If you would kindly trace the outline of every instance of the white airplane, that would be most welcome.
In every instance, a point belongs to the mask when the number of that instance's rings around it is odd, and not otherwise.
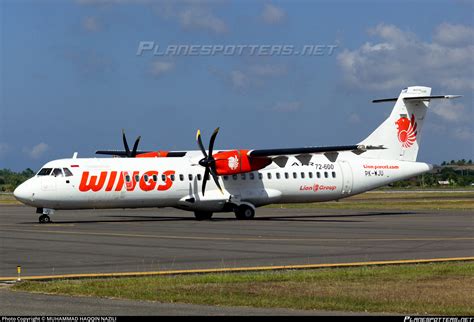
[[[337,200],[418,175],[431,170],[433,165],[416,161],[420,142],[420,133],[430,100],[456,98],[460,95],[431,96],[431,87],[412,86],[402,90],[398,98],[380,99],[372,102],[395,102],[392,113],[375,131],[357,145],[255,150],[213,150],[218,128],[212,134],[207,152],[202,143],[199,130],[196,140],[201,150],[180,152],[152,151],[137,151],[139,136],[131,152],[123,133],[125,151],[96,151],[97,154],[120,156],[126,158],[77,158],[76,152],[73,158],[50,161],[44,165],[36,175],[19,186],[14,192],[16,199],[27,205],[37,207],[40,223],[48,223],[55,210],[72,209],[163,207],[173,207],[194,212],[197,220],[210,219],[215,212],[235,212],[237,219],[253,219],[256,207],[277,203],[304,203]]]

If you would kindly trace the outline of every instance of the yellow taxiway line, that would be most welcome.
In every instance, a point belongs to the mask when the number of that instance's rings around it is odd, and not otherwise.
[[[320,264],[293,265],[273,266],[263,266],[247,267],[225,268],[198,269],[178,270],[153,271],[145,272],[131,272],[109,273],[97,273],[75,274],[54,275],[22,276],[20,280],[46,280],[69,279],[98,278],[132,277],[155,276],[175,275],[194,274],[225,273],[238,272],[286,270],[313,269],[371,266],[391,265],[412,264],[435,263],[443,262],[466,261],[474,261],[474,257],[460,257],[456,258],[446,258],[424,259],[402,260],[380,261],[344,263]],[[0,277],[0,281],[10,281],[17,280],[18,276],[12,277]]]

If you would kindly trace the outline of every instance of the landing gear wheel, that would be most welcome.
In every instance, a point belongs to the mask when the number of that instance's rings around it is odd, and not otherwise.
[[[213,213],[211,212],[200,211],[196,211],[195,213],[194,211],[195,218],[200,221],[201,220],[208,220],[212,218]]]
[[[235,211],[235,215],[237,219],[242,220],[246,220],[253,219],[255,215],[255,211],[254,208],[244,204],[241,204]]]
[[[44,214],[39,217],[39,222],[42,223],[50,223],[51,221],[50,217],[47,215]]]

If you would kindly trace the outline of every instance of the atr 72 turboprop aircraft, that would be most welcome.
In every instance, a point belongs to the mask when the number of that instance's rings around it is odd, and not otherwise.
[[[139,136],[131,152],[123,133],[124,151],[96,151],[97,154],[119,156],[123,158],[78,158],[76,153],[73,158],[50,161],[44,165],[36,175],[19,186],[14,192],[15,197],[23,203],[37,208],[40,223],[50,222],[50,216],[55,210],[70,209],[164,207],[173,207],[194,212],[196,220],[210,219],[215,212],[235,212],[237,219],[252,219],[255,214],[255,208],[274,203],[301,203],[337,200],[357,194],[429,171],[433,167],[428,163],[416,162],[420,140],[420,133],[430,100],[455,98],[459,95],[447,95],[431,96],[431,87],[413,86],[402,90],[398,98],[380,99],[372,102],[396,102],[389,117],[365,139],[356,145],[254,150],[239,149],[213,151],[218,128],[212,134],[208,149],[204,148],[199,130],[196,139],[200,149],[195,151],[138,151]]]

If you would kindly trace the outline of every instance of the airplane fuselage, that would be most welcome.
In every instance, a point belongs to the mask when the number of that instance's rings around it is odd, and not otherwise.
[[[274,203],[298,203],[336,200],[360,193],[429,171],[432,166],[426,163],[365,158],[349,152],[342,152],[333,163],[324,155],[315,154],[303,162],[290,155],[283,167],[273,163],[262,170],[239,174],[219,177],[223,192],[219,190],[212,180],[207,181],[208,187],[203,197],[200,189],[203,178],[203,168],[197,164],[198,150],[189,157],[175,158],[116,158],[64,159],[52,161],[44,165],[43,169],[69,169],[73,176],[58,175],[38,175],[28,180],[15,195],[26,204],[40,208],[65,209],[118,208],[159,207],[174,207],[191,211],[202,210],[215,212],[228,211],[225,206],[229,201],[236,203],[247,202],[257,207]]]

